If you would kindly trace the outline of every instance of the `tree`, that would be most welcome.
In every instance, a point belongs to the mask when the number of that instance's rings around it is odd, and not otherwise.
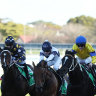
[[[83,25],[92,27],[95,26],[96,22],[96,19],[92,17],[88,16],[85,16],[83,15],[78,17],[72,18],[70,18],[67,23],[73,23],[82,24]]]

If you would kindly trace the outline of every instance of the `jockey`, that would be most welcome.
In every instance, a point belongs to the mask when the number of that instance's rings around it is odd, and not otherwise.
[[[26,74],[27,79],[29,79],[28,71],[26,61],[25,63],[26,58],[25,55],[25,49],[23,47],[16,43],[15,42],[14,38],[12,36],[8,36],[5,41],[4,50],[9,50],[11,52],[12,56],[13,63],[14,62],[15,62],[19,65],[24,67],[24,70]]]
[[[83,36],[78,36],[76,39],[76,44],[73,45],[72,52],[75,52],[73,53],[77,55],[77,59],[78,63],[83,64],[89,65],[87,66],[92,69],[93,69],[93,65],[95,69],[96,67],[96,66],[92,64],[96,64],[96,54],[95,50],[90,44],[86,42],[86,38]],[[92,73],[95,77],[95,72],[94,74],[95,71],[91,70],[94,71]]]
[[[60,54],[57,48],[53,47],[49,41],[48,40],[44,40],[46,41],[42,44],[42,50],[40,52],[40,62],[42,59],[43,61],[45,57],[46,59],[46,63],[47,61],[48,66],[53,66],[53,68],[56,72],[60,67],[61,61]]]

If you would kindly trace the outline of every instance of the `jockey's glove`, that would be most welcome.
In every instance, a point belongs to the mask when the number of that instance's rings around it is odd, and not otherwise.
[[[90,69],[92,67],[92,63],[87,63],[89,64],[86,64],[88,69]]]
[[[18,62],[15,60],[11,61],[16,64]]]
[[[16,60],[16,57],[12,57],[12,60]]]

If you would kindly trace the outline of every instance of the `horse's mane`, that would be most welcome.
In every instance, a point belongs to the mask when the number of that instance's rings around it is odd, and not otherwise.
[[[75,56],[73,52],[70,50],[66,50],[65,53],[65,55],[70,55],[74,57]]]

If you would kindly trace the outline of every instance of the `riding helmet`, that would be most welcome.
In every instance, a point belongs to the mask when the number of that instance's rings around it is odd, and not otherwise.
[[[81,44],[86,44],[86,38],[83,36],[78,36],[76,39],[76,45]]]
[[[8,36],[5,41],[6,46],[12,46],[15,42],[13,37],[12,36]]]
[[[45,40],[45,41],[42,45],[42,50],[45,52],[50,52],[52,48],[52,47],[51,43],[47,40]]]

